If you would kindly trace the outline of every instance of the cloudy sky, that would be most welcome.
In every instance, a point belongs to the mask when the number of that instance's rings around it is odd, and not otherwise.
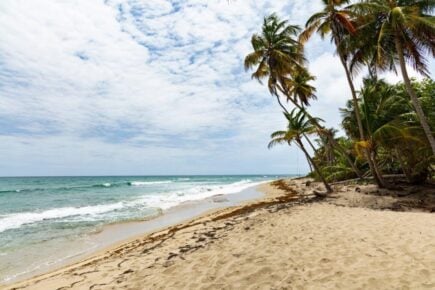
[[[304,173],[308,169],[302,154],[294,148],[283,147],[270,150],[266,148],[271,132],[285,127],[285,123],[276,104],[265,87],[250,79],[250,74],[243,71],[243,58],[251,50],[249,41],[252,34],[260,29],[263,17],[273,11],[295,24],[303,25],[307,17],[321,8],[321,1],[294,0],[290,1],[240,0],[234,1],[218,0],[1,0],[0,5],[0,175],[80,175],[185,174]],[[339,118],[338,108],[343,105],[349,94],[343,72],[329,42],[314,38],[307,47],[310,69],[318,78],[315,83],[319,99],[311,108],[312,112],[326,120],[328,126],[338,126]],[[389,75],[388,79],[395,80],[397,76]]]

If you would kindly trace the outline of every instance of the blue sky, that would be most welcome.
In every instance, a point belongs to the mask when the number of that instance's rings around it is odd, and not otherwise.
[[[266,146],[271,132],[283,128],[285,124],[278,107],[265,87],[250,79],[250,74],[243,71],[243,57],[251,50],[249,41],[252,34],[260,29],[263,16],[275,12],[292,23],[303,25],[308,16],[321,9],[321,1],[294,0],[290,1],[240,0],[156,0],[126,1],[74,0],[68,1],[44,0],[2,0],[0,4],[0,175],[78,175],[185,174],[302,173],[307,171],[307,165],[297,148],[279,147],[269,151]],[[338,108],[345,103],[348,93],[344,74],[329,42],[314,38],[307,46],[310,70],[317,76],[318,101],[310,109],[325,120],[328,126],[338,126],[339,118]],[[401,79],[390,73],[386,78],[392,81]]]

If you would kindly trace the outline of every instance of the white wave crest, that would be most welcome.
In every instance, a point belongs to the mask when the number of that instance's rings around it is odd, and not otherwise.
[[[108,212],[119,209],[123,207],[123,203],[121,202],[112,204],[91,206],[81,207],[71,207],[57,208],[48,210],[41,212],[28,212],[16,213],[4,215],[0,218],[0,233],[7,230],[21,227],[22,225],[34,223],[52,219],[56,219],[69,217],[73,216],[96,215]]]
[[[142,186],[158,184],[165,184],[172,183],[172,181],[150,181],[146,182],[140,181],[132,181],[134,182],[129,182],[129,185],[134,186]]]
[[[204,184],[195,186],[181,190],[176,190],[169,192],[157,192],[153,194],[147,194],[133,200],[126,200],[111,204],[100,205],[79,207],[67,207],[50,209],[40,212],[25,212],[2,215],[0,215],[0,233],[7,230],[19,228],[24,225],[41,222],[49,220],[71,218],[75,220],[86,220],[100,218],[98,215],[102,215],[101,218],[105,217],[107,213],[117,210],[124,210],[130,208],[137,210],[153,208],[158,208],[165,210],[178,205],[184,202],[204,199],[216,195],[237,193],[254,186],[268,181],[255,182],[247,179],[229,184]],[[135,186],[145,186],[151,184],[171,183],[171,181],[152,181],[146,182],[138,181],[134,181],[128,184]],[[116,216],[119,214],[112,213]]]
[[[136,204],[138,205],[141,204],[151,207],[160,208],[164,210],[178,205],[184,202],[188,201],[192,201],[204,199],[215,195],[226,194],[231,194],[238,193],[248,188],[264,183],[269,181],[253,182],[249,179],[229,184],[221,185],[206,185],[196,186],[186,190],[180,191],[175,191],[163,194],[155,195],[147,195],[129,204],[131,205]]]

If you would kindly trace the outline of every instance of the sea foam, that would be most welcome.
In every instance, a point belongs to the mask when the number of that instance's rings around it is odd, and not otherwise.
[[[79,207],[70,207],[56,208],[39,212],[30,212],[16,213],[4,215],[0,217],[0,233],[7,230],[21,227],[22,225],[34,223],[53,219],[57,219],[75,216],[80,216],[89,215],[93,216],[104,213],[112,211],[117,209],[121,209],[123,206],[122,202],[112,204],[91,206]]]
[[[160,208],[165,210],[178,205],[184,202],[193,201],[199,200],[222,194],[232,194],[240,192],[250,187],[256,186],[267,181],[253,182],[250,179],[244,180],[225,185],[208,185],[210,186],[202,185],[196,186],[186,190],[181,190],[173,191],[168,193],[156,195],[148,195],[144,196],[140,199],[133,201],[132,204],[144,204],[148,207]]]
[[[151,208],[165,210],[178,205],[184,202],[199,200],[222,194],[232,194],[237,193],[245,189],[265,182],[266,181],[256,182],[247,179],[229,184],[215,185],[199,185],[188,188],[184,190],[175,190],[168,192],[158,192],[141,196],[132,200],[124,200],[116,203],[91,206],[77,207],[66,207],[50,209],[39,212],[25,212],[0,215],[0,233],[7,230],[19,228],[22,226],[35,223],[49,221],[47,220],[78,218],[83,221],[87,221],[96,220],[96,218],[102,218],[98,215],[110,213],[112,218],[116,218],[116,216],[131,210],[136,211],[145,208]],[[171,181],[152,181],[146,182],[138,181],[129,182],[133,186],[144,186],[152,184],[160,184],[171,183]],[[105,187],[109,187],[113,185],[106,182]],[[115,210],[119,212],[112,215]]]
[[[168,184],[173,182],[171,181],[150,181],[146,182],[140,181],[131,181],[133,182],[128,182],[129,185],[134,186],[142,186],[158,184]]]

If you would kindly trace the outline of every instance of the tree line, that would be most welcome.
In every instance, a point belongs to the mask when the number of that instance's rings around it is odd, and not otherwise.
[[[434,130],[435,126],[435,85],[429,74],[427,58],[435,56],[435,19],[431,14],[435,7],[435,0],[364,0],[357,2],[342,0],[323,0],[323,10],[316,13],[308,19],[304,28],[291,24],[274,14],[265,17],[261,31],[253,35],[251,41],[253,51],[246,56],[244,64],[246,70],[253,70],[252,78],[262,81],[266,81],[270,94],[274,96],[282,109],[288,124],[285,130],[273,132],[269,148],[277,144],[295,144],[303,151],[312,170],[311,174],[323,182],[327,191],[332,192],[329,182],[352,178],[372,178],[380,188],[392,188],[385,177],[386,173],[404,174],[409,183],[421,183],[434,176],[435,150]],[[345,108],[340,109],[345,136],[336,138],[337,129],[324,127],[322,120],[309,113],[309,105],[317,99],[316,88],[309,83],[315,79],[308,69],[303,47],[315,33],[323,39],[329,37],[335,48],[337,57],[343,67],[349,88],[350,98]],[[391,71],[401,74],[403,82],[391,85],[380,77],[381,73]],[[406,64],[426,78],[420,82],[410,79]],[[360,88],[355,87],[354,78],[363,71],[367,73]],[[309,139],[312,134],[318,137],[315,144]],[[310,157],[308,145],[314,154]]]

